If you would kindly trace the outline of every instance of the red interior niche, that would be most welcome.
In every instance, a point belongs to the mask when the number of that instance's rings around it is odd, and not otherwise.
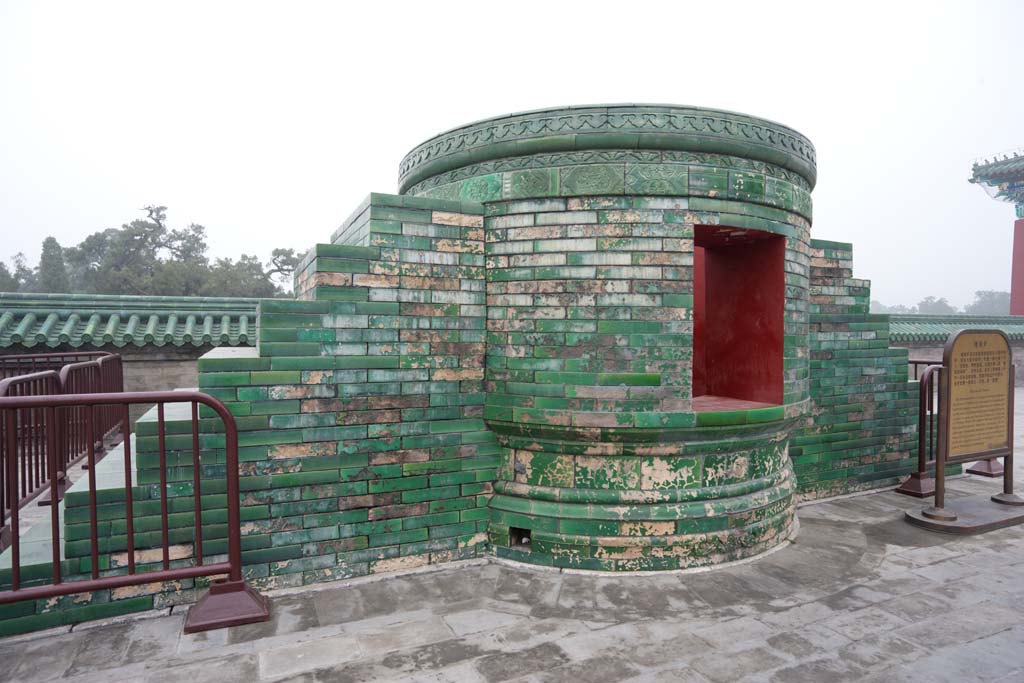
[[[785,283],[784,274],[785,238],[771,233],[720,226],[695,226],[694,284],[694,344],[692,387],[694,410],[726,410],[781,404],[783,400],[783,362]]]

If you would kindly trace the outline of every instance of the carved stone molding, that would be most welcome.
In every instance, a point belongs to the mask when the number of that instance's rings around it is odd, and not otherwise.
[[[472,164],[544,153],[574,152],[605,149],[678,151],[736,156],[779,166],[799,174],[812,189],[816,179],[815,149],[808,139],[790,128],[770,121],[732,112],[671,105],[625,104],[560,108],[521,113],[484,120],[445,132],[415,147],[401,162],[399,181],[401,193],[433,176]]]

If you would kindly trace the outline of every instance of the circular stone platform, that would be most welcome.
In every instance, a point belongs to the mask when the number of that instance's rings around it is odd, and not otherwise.
[[[488,332],[484,416],[503,448],[504,459],[491,503],[490,537],[498,556],[544,565],[607,570],[673,569],[714,564],[756,555],[786,539],[794,521],[794,479],[787,451],[790,431],[804,419],[808,403],[808,350],[810,193],[816,178],[814,148],[806,138],[783,125],[735,113],[667,105],[612,105],[542,110],[489,119],[445,132],[414,149],[401,164],[402,193],[485,204]]]

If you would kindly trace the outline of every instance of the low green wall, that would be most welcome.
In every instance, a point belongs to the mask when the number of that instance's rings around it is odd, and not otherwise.
[[[918,384],[908,381],[908,350],[889,347],[889,316],[869,314],[870,282],[853,278],[852,244],[811,240],[811,293],[809,317],[810,383],[811,407],[806,427],[793,435],[790,451],[801,499],[813,499],[896,484],[916,467]]]

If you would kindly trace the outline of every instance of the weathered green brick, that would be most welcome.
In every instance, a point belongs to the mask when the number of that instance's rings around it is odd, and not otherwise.
[[[398,532],[370,535],[368,539],[370,547],[387,546],[426,540],[428,537],[428,531],[425,527]]]

